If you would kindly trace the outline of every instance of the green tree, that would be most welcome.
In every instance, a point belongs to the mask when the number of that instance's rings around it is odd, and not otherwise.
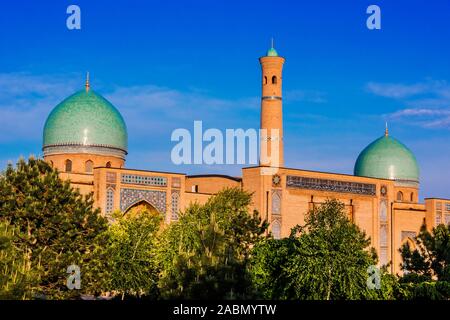
[[[415,239],[416,248],[412,249],[408,243],[405,243],[400,250],[403,262],[401,266],[402,270],[407,271],[408,278],[417,277],[422,280],[431,280],[434,275],[438,281],[450,281],[450,225],[441,224],[434,228],[429,232],[424,224],[421,228],[419,235]]]
[[[252,273],[255,285],[264,298],[273,299],[311,299],[318,300],[379,298],[380,294],[377,290],[369,290],[367,283],[368,275],[367,270],[369,266],[376,264],[376,255],[373,249],[369,248],[370,241],[362,231],[347,218],[343,204],[333,199],[326,202],[310,211],[305,215],[305,225],[293,228],[289,238],[279,240],[269,239],[257,245],[254,251],[254,256],[252,260]]]
[[[14,240],[17,236],[17,230],[8,223],[4,222],[0,222],[0,300],[11,299],[15,300],[22,299],[30,299],[32,296],[33,289],[37,282],[37,277],[35,272],[31,269],[30,252],[25,248],[17,248],[14,243]]]
[[[109,232],[109,243],[108,247],[109,267],[111,273],[109,287],[110,290],[121,295],[123,300],[126,296],[157,298],[158,266],[157,259],[155,258],[158,242],[158,233],[163,218],[146,211],[141,211],[133,215],[124,215],[120,212],[115,214],[116,218],[115,223],[110,226]]]
[[[293,254],[299,254],[295,247],[296,241],[293,237],[278,239],[267,238],[257,244],[252,250],[251,267],[251,272],[253,284],[257,291],[260,297],[267,299],[289,299],[294,295],[291,280],[286,269],[290,265]]]
[[[99,210],[94,210],[92,195],[84,197],[77,191],[71,188],[69,182],[60,180],[57,173],[44,160],[31,158],[27,161],[20,159],[15,168],[9,164],[0,181],[0,221],[8,221],[17,229],[20,236],[14,240],[14,245],[20,248],[27,248],[30,252],[31,268],[39,273],[39,284],[35,292],[49,299],[53,299],[77,297],[82,293],[87,294],[98,294],[104,286],[108,271],[105,265],[106,259],[104,249],[106,242],[105,232],[107,228],[107,222],[100,214]],[[67,269],[70,265],[77,265],[81,270],[81,290],[69,290],[66,285],[68,276]]]
[[[253,293],[248,268],[251,247],[261,239],[266,228],[267,224],[260,219],[257,212],[249,213],[248,209],[252,195],[237,188],[230,188],[222,191],[209,199],[205,205],[193,204],[181,215],[178,222],[173,223],[164,231],[160,246],[161,276],[159,286],[163,297],[168,298],[205,299],[230,299],[251,297]]]
[[[403,261],[401,267],[404,273],[400,281],[410,292],[408,298],[417,299],[446,299],[450,298],[450,225],[441,224],[429,231],[427,229],[425,224],[423,224],[419,233],[415,240],[415,249],[411,248],[409,243],[405,243],[400,250]]]

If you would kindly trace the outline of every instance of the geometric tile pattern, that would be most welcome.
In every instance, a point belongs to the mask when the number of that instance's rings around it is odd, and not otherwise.
[[[137,203],[144,200],[151,204],[153,206],[162,214],[166,214],[166,192],[162,191],[150,190],[143,190],[127,188],[122,188],[120,191],[120,208],[122,212],[125,212],[128,208]]]
[[[110,188],[107,188],[106,195],[106,213],[108,214],[112,212],[114,208],[114,189]]]
[[[140,175],[126,174],[121,174],[121,182],[125,184],[137,184],[153,186],[167,186],[167,178],[163,177],[149,176]]]
[[[172,190],[171,197],[171,220],[178,220],[179,205],[180,191],[176,190]]]

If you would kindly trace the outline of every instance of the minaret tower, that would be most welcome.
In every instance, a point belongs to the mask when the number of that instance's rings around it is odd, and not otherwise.
[[[266,55],[259,59],[262,70],[262,86],[261,109],[261,118],[260,129],[266,129],[261,131],[260,165],[274,167],[284,167],[283,142],[282,98],[282,70],[285,59],[279,56],[273,46],[273,38],[272,44]],[[276,139],[278,143],[278,152],[273,152],[272,145]],[[273,148],[276,150],[276,143]]]

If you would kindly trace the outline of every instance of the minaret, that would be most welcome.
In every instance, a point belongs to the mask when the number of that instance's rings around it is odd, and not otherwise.
[[[272,45],[267,54],[259,59],[262,70],[262,86],[261,109],[261,118],[260,129],[267,129],[261,131],[260,165],[274,167],[284,167],[283,142],[283,131],[282,108],[282,70],[285,59],[279,56],[273,46],[273,38]],[[278,141],[278,157],[272,149],[272,145],[276,138]],[[265,142],[267,139],[267,145]],[[278,129],[278,131],[273,129]]]

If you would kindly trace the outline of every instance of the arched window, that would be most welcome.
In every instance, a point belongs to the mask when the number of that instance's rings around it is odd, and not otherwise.
[[[403,201],[403,194],[400,190],[397,194],[397,201]]]
[[[264,76],[264,85],[268,84],[267,83],[267,76]]]
[[[272,234],[274,239],[280,239],[281,237],[281,226],[279,221],[274,221],[272,224]]]
[[[380,220],[379,231],[379,239],[380,251],[379,256],[381,265],[386,265],[388,262],[388,236],[387,213],[387,205],[386,200],[382,200],[380,203],[379,220]]]
[[[106,167],[109,168],[111,167],[111,163],[109,160],[106,164]]]
[[[85,172],[88,173],[92,173],[93,169],[93,162],[90,160],[89,160],[85,162]]]
[[[272,196],[272,214],[280,214],[281,212],[281,199],[280,194],[276,191],[275,191]]]
[[[72,161],[68,159],[65,162],[65,171],[68,172],[72,172]]]
[[[414,193],[412,192],[410,196],[410,201],[413,202],[414,200]]]
[[[272,78],[272,84],[277,84],[277,78],[278,77],[274,76]]]
[[[380,222],[387,222],[387,207],[385,201],[382,201],[380,205]]]

